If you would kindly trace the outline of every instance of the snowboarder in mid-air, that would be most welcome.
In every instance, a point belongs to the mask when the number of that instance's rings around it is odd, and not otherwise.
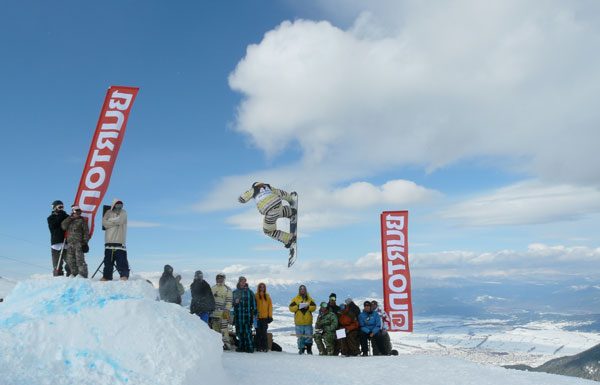
[[[247,203],[250,199],[254,198],[259,212],[264,215],[263,228],[264,233],[273,238],[283,243],[286,248],[290,248],[296,241],[296,234],[282,231],[277,229],[276,222],[278,218],[290,218],[295,217],[297,213],[295,208],[291,207],[297,196],[296,191],[289,194],[285,191],[275,188],[268,184],[259,182],[255,182],[250,189],[241,195],[238,199],[240,203]],[[290,205],[283,205],[282,200],[287,201]]]

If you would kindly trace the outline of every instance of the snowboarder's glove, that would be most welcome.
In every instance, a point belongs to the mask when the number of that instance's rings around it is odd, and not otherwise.
[[[269,323],[270,324],[273,320],[273,318],[271,317],[267,317],[267,323]]]
[[[228,320],[229,320],[229,311],[225,310],[224,312],[223,310],[222,317],[223,319]]]
[[[88,253],[89,251],[89,245],[86,243],[85,242],[82,246],[82,249],[83,253]]]
[[[245,202],[242,196],[240,196],[239,195],[238,200],[240,203],[245,203]]]

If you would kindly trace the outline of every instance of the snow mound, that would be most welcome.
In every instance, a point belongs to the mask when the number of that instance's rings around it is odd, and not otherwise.
[[[144,280],[97,282],[83,279],[52,278],[19,282],[0,305],[0,370],[3,384],[46,384],[50,385],[77,384],[152,384],[187,385],[198,384],[198,378],[209,373],[217,380],[225,377],[222,366],[222,347],[220,335],[210,330],[204,322],[181,306],[157,301],[157,291]]]

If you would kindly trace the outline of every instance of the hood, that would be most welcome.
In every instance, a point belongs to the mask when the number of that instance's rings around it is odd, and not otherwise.
[[[120,203],[118,202],[122,203],[124,202],[120,199],[117,198],[113,199],[111,206],[111,210],[115,210],[114,209],[115,204]]]

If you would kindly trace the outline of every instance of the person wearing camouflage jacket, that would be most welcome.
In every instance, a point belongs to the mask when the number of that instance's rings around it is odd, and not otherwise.
[[[72,214],[63,220],[61,224],[62,229],[67,232],[67,263],[71,272],[71,277],[79,276],[84,278],[88,278],[88,267],[85,258],[84,253],[89,251],[88,243],[89,239],[89,228],[86,219],[81,216],[82,210],[76,205],[72,205]]]
[[[214,297],[215,305],[215,309],[211,315],[210,320],[211,320],[210,325],[213,330],[222,334],[223,348],[225,350],[232,350],[231,338],[230,338],[228,325],[230,320],[230,310],[232,307],[232,290],[225,283],[225,279],[226,277],[224,273],[218,273],[216,276],[216,284],[211,289]]]
[[[256,300],[254,292],[249,288],[245,277],[239,277],[237,288],[233,293],[234,317],[236,331],[236,335],[239,341],[239,345],[236,351],[241,352],[254,353],[254,345],[252,331],[253,323],[257,313]]]
[[[315,324],[315,331],[314,338],[319,351],[319,355],[334,355],[334,351],[336,339],[336,332],[338,325],[338,320],[336,314],[330,310],[326,302],[322,302],[320,306],[320,311]]]
[[[257,207],[260,213],[264,215],[263,226],[264,233],[270,237],[283,243],[288,249],[295,240],[292,234],[277,229],[276,222],[278,218],[291,218],[297,212],[289,206],[282,204],[282,199],[292,204],[294,191],[290,194],[282,190],[275,188],[268,184],[259,182],[255,182],[250,189],[243,193],[237,200],[241,203],[247,203],[250,199],[254,198]]]

